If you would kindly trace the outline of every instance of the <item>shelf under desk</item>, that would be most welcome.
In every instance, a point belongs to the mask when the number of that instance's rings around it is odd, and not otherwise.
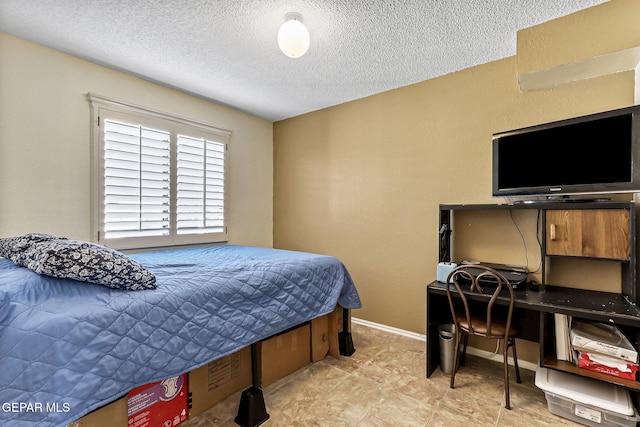
[[[514,322],[518,322],[522,332],[522,338],[541,344],[541,363],[545,366],[592,377],[591,372],[568,363],[550,359],[544,356],[542,348],[544,344],[546,323],[544,313],[558,313],[634,329],[640,334],[640,310],[626,298],[620,294],[569,288],[549,285],[538,291],[526,289],[514,291],[516,296],[514,314]],[[441,324],[452,322],[444,283],[436,281],[427,286],[427,358],[426,365],[428,378],[439,364],[438,337],[437,327]],[[618,383],[640,391],[640,382],[620,381],[614,377],[599,374],[596,378]],[[470,300],[490,299],[489,295],[467,294]],[[507,294],[498,298],[498,304],[508,304]]]

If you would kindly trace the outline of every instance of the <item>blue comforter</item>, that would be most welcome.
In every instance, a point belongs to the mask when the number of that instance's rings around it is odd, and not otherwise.
[[[361,303],[349,273],[340,261],[332,257],[299,252],[240,246],[220,246],[144,253],[130,256],[156,274],[158,288],[153,290],[121,291],[94,284],[41,276],[0,257],[0,425],[62,426],[125,394],[134,387],[184,373],[267,337],[330,312],[339,304],[345,308],[359,308]]]

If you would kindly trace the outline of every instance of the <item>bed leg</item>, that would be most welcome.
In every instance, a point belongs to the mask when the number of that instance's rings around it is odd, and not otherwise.
[[[343,308],[343,326],[342,331],[338,334],[339,344],[339,351],[341,355],[347,356],[351,356],[355,351],[352,336],[350,330],[350,314],[349,309]]]
[[[258,350],[258,343],[253,343],[251,346],[252,385],[252,386],[242,392],[242,393],[237,415],[234,420],[239,425],[245,427],[254,427],[260,425],[269,419],[269,415],[266,411],[266,408],[263,393],[260,387],[260,376]]]

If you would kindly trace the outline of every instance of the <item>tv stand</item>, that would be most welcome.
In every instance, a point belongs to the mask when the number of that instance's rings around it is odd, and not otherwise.
[[[543,200],[536,204],[440,205],[440,229],[452,230],[454,212],[461,210],[512,210],[531,209],[541,211],[541,282],[539,290],[523,289],[516,291],[516,307],[513,318],[520,326],[521,334],[520,338],[539,343],[539,366],[589,377],[623,386],[640,394],[640,381],[627,380],[587,370],[557,359],[555,345],[555,326],[554,317],[556,313],[618,326],[638,349],[640,345],[640,310],[637,304],[640,300],[639,284],[637,278],[638,252],[636,248],[636,208],[633,202],[594,201],[587,203],[568,203],[564,200],[553,201]],[[618,262],[621,267],[622,293],[617,293],[569,288],[546,283],[549,266],[553,260],[562,257],[600,259]],[[435,281],[427,285],[427,346],[426,377],[430,376],[440,362],[438,347],[438,325],[452,322],[444,283]],[[440,261],[452,261],[450,251],[450,233],[440,237]],[[507,304],[506,298],[498,297],[498,303]]]

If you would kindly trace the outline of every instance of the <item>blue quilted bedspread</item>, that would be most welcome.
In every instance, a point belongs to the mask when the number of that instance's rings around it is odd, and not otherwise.
[[[131,291],[114,290],[103,286],[38,275],[0,257],[0,406],[0,425],[37,426],[62,426],[101,406],[122,396],[134,387],[190,371],[213,360],[294,326],[331,312],[338,303],[345,308],[361,308],[360,299],[348,271],[336,258],[306,253],[252,247],[221,246],[135,254],[131,256],[156,275],[158,287],[153,290]]]

